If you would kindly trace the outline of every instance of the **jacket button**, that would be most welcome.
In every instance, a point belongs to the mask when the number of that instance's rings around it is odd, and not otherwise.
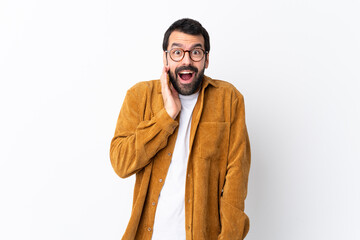
[[[152,205],[155,206],[155,202],[152,202]]]
[[[171,153],[169,151],[168,156],[171,156]]]
[[[150,232],[151,230],[150,226],[147,230]]]
[[[160,184],[163,180],[164,179],[159,179]]]

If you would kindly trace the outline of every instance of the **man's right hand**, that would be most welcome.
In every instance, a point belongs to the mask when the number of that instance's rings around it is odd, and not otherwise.
[[[174,88],[170,82],[169,84],[168,77],[169,67],[165,66],[164,66],[161,77],[160,78],[162,90],[162,95],[165,109],[171,118],[175,119],[179,113],[181,109],[181,104],[178,93]]]

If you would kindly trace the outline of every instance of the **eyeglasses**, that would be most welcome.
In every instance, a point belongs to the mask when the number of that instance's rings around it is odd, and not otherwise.
[[[169,53],[170,58],[174,61],[177,62],[181,61],[184,57],[186,52],[188,52],[191,60],[195,62],[197,62],[201,61],[208,52],[200,48],[195,48],[191,50],[184,50],[180,48],[174,48],[168,51],[169,50],[167,50],[164,52]]]

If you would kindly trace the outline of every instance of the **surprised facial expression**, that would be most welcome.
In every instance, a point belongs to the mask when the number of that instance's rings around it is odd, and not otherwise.
[[[180,94],[185,95],[191,95],[199,90],[203,79],[205,68],[209,67],[208,66],[208,55],[206,55],[199,61],[193,61],[190,57],[190,53],[186,51],[183,59],[177,62],[172,59],[169,55],[169,53],[164,53],[164,64],[169,67],[169,78],[176,91]],[[191,35],[177,31],[173,31],[169,38],[168,51],[175,48],[179,48],[187,51],[191,50],[195,48],[199,48],[204,49],[204,39],[202,35]]]

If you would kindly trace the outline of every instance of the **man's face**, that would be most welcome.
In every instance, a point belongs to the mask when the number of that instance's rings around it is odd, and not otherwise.
[[[180,94],[185,95],[190,95],[198,91],[201,85],[202,79],[203,81],[204,71],[208,66],[208,56],[205,56],[202,60],[197,62],[193,61],[190,57],[189,52],[186,52],[183,59],[178,62],[174,61],[170,58],[169,54],[164,53],[164,65],[167,65],[169,68],[169,78],[176,91]],[[170,35],[169,39],[168,50],[169,51],[174,48],[180,48],[184,50],[191,50],[197,48],[205,49],[204,44],[204,39],[202,35],[191,35],[177,31],[173,31]]]

